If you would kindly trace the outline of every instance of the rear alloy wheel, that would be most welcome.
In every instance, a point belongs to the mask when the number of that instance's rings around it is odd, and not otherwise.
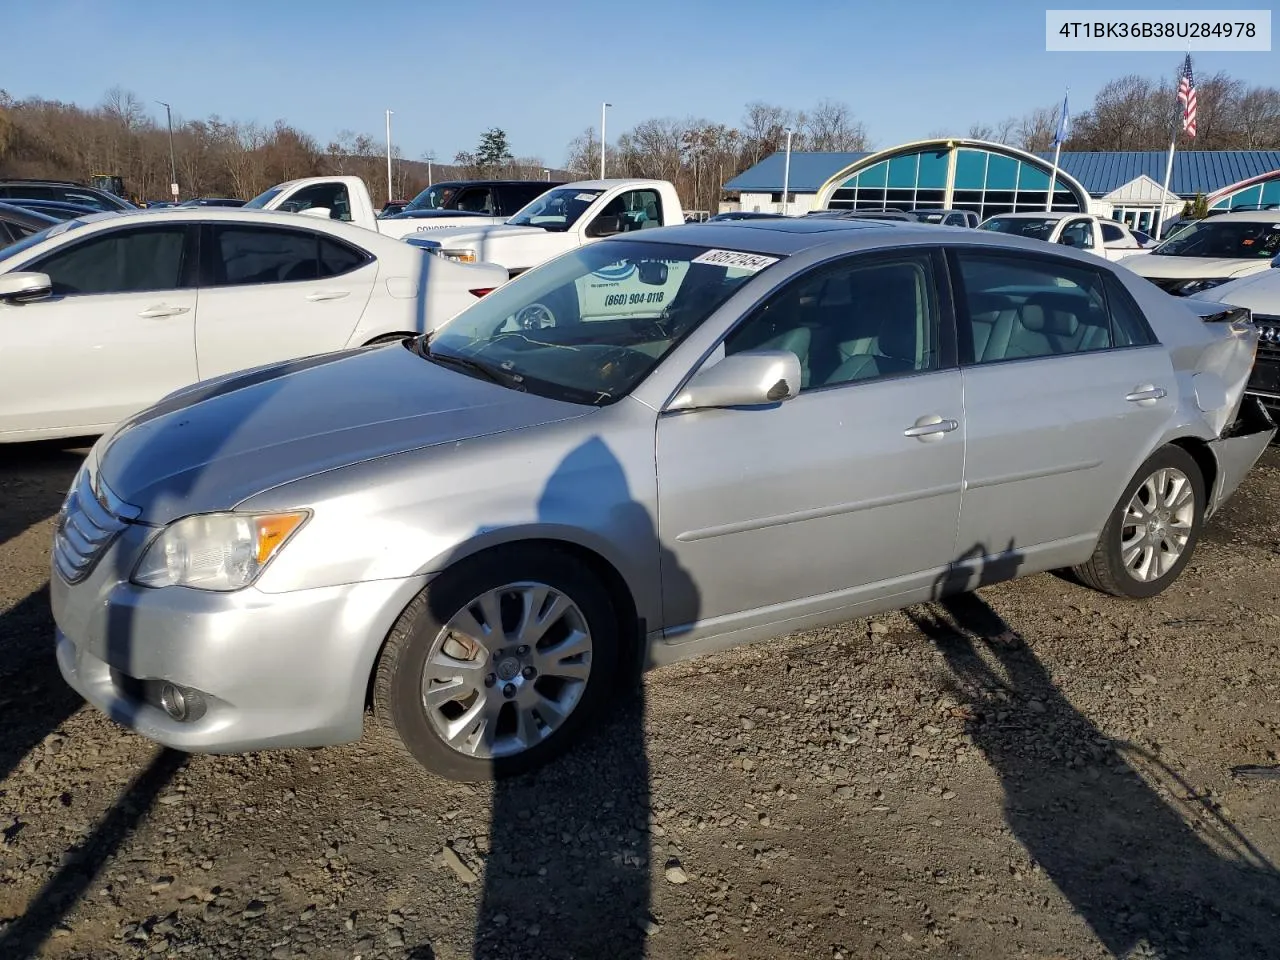
[[[532,769],[567,746],[610,684],[617,665],[616,621],[607,593],[588,569],[567,554],[520,549],[467,561],[441,575],[407,609],[388,640],[375,680],[375,709],[390,720],[400,739],[419,762],[434,772],[456,780],[484,780]]]
[[[1124,492],[1102,533],[1092,559],[1074,570],[1086,584],[1115,595],[1142,598],[1158,595],[1174,581],[1191,558],[1201,530],[1206,499],[1202,475],[1193,458],[1179,447],[1169,446],[1158,451],[1145,462]]]

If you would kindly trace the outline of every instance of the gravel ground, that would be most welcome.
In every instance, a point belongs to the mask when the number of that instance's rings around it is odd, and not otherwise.
[[[81,705],[56,673],[45,587],[52,516],[79,460],[75,451],[39,444],[0,453],[0,957],[400,958],[535,957],[681,958],[1114,957],[1264,958],[1280,953],[1280,781],[1233,776],[1231,767],[1280,761],[1280,451],[1273,448],[1208,532],[1181,583],[1146,604],[1114,600],[1045,574],[953,600],[663,668],[577,751],[536,776],[481,789],[420,775],[397,746],[373,735],[349,747],[231,757],[186,756],[158,749]]]

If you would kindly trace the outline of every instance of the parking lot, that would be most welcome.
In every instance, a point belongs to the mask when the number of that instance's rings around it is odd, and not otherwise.
[[[76,449],[34,444],[0,449],[0,950],[0,956],[109,957],[672,957],[1259,957],[1275,955],[1280,906],[1280,780],[1233,776],[1232,766],[1275,764],[1280,738],[1280,451],[1269,450],[1224,513],[1209,525],[1191,568],[1170,592],[1145,604],[1115,600],[1044,574],[973,596],[663,668],[578,751],[536,775],[487,789],[429,779],[377,733],[347,747],[233,757],[187,756],[161,750],[81,705],[60,679],[53,659],[46,589],[52,518],[79,460]]]

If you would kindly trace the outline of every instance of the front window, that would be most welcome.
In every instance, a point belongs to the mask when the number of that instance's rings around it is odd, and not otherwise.
[[[245,208],[261,209],[282,193],[284,188],[281,186],[274,186],[248,201],[244,205]]]
[[[439,329],[428,343],[429,359],[513,388],[572,402],[605,405],[618,400],[642,381],[675,346],[753,276],[778,261],[777,257],[692,246],[619,240],[585,246],[509,282]]]
[[[1277,221],[1217,220],[1212,218],[1187,225],[1152,251],[1155,255],[1211,258],[1254,259],[1275,257],[1280,251],[1280,217]]]
[[[980,224],[979,229],[1021,236],[1047,241],[1059,221],[1055,218],[1017,217],[995,216]]]
[[[559,188],[546,192],[520,210],[509,220],[509,224],[535,226],[554,231],[565,231],[575,223],[604,191],[600,189]]]
[[[437,184],[427,188],[420,193],[404,208],[406,211],[446,209],[457,191],[457,186]]]

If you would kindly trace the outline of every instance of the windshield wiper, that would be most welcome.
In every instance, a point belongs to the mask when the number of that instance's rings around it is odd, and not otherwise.
[[[493,383],[524,391],[524,387],[520,376],[471,358],[456,355],[431,353],[424,341],[422,357],[441,365],[450,366],[476,373]]]

